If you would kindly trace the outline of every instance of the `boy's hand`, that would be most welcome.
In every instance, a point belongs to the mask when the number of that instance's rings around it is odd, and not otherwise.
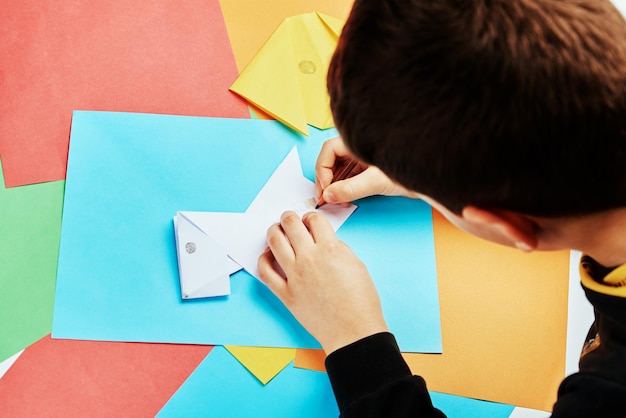
[[[332,227],[324,216],[318,213],[306,213],[302,219],[293,211],[283,213],[279,224],[272,225],[267,232],[269,248],[260,256],[258,265],[261,279],[285,305],[299,322],[319,341],[326,354],[367,336],[387,330],[377,291],[365,266],[344,243],[338,240]]]
[[[376,167],[367,165],[363,163],[359,163],[360,172],[354,176],[347,179],[331,183],[333,176],[333,170],[336,166],[337,161],[349,158],[353,158],[341,138],[337,137],[326,141],[323,145],[316,163],[316,189],[318,198],[322,196],[326,203],[337,204],[348,203],[358,199],[374,195],[417,197],[416,193],[410,191],[394,182]]]

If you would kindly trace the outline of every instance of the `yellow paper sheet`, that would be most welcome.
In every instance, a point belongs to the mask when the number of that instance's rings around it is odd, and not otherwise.
[[[222,10],[237,67],[240,73],[252,59],[262,46],[284,19],[291,16],[316,11],[338,18],[344,22],[347,18],[353,3],[353,0],[268,0],[264,2],[251,2],[247,0],[219,0]],[[253,117],[264,119],[274,119],[273,117],[252,104],[249,103]]]
[[[353,0],[267,0],[262,2],[246,0],[220,0],[222,11],[237,67],[240,73],[284,19],[295,15],[317,11],[339,19],[345,21],[353,4]]]
[[[226,349],[263,384],[267,384],[272,379],[290,363],[295,357],[295,349],[288,348],[252,347],[234,346],[225,346]]]
[[[343,26],[342,20],[317,12],[311,12],[286,18],[252,59],[229,89],[240,95],[253,105],[290,127],[304,134],[308,134],[307,124],[323,129],[334,127],[326,85],[326,76],[329,63],[336,46],[337,40]]]
[[[549,411],[556,399],[556,392],[565,372],[569,252],[540,252],[527,254],[475,238],[457,229],[436,212],[433,215],[441,313],[443,351],[441,355],[408,353],[404,355],[414,373],[424,376],[430,390]],[[324,353],[314,350],[297,350],[295,366],[323,371]]]

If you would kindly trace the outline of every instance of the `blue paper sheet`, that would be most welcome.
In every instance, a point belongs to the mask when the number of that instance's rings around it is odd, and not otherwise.
[[[319,346],[264,285],[243,271],[231,277],[231,293],[228,297],[183,301],[180,295],[172,218],[177,211],[244,211],[292,147],[296,145],[302,159],[304,175],[313,179],[315,159],[323,141],[337,134],[334,130],[311,130],[309,137],[301,136],[275,121],[209,118],[125,113],[76,111],[73,116],[62,226],[52,337],[74,339],[315,348]],[[359,207],[338,233],[355,251],[369,267],[380,292],[389,327],[396,335],[403,351],[441,352],[441,341],[431,211],[423,202],[399,198],[372,198],[358,202]]]
[[[290,364],[266,385],[262,384],[222,347],[215,347],[157,415],[158,418],[177,417],[270,417],[301,418],[338,417],[338,410],[328,378],[325,373],[295,368]],[[433,404],[445,413],[448,418],[508,418],[515,407],[512,406],[431,392]]]
[[[263,385],[224,348],[218,345],[209,354],[158,413],[157,418],[176,417],[242,417],[303,418],[336,417],[340,414],[326,373],[295,368],[290,364],[271,380],[267,385]]]

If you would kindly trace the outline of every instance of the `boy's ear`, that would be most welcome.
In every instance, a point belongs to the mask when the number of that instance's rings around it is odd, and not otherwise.
[[[526,215],[512,211],[504,210],[489,210],[467,205],[462,212],[462,216],[465,221],[484,231],[501,243],[507,245],[514,246],[521,250],[528,252],[535,250],[538,246],[537,225],[535,221]]]

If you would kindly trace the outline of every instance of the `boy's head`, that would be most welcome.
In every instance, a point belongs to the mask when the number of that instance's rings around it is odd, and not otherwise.
[[[335,123],[345,142],[358,157],[378,167],[405,187],[430,196],[457,214],[466,206],[512,210],[531,215],[551,217],[583,214],[626,205],[626,22],[608,0],[356,0],[329,68],[328,83]]]

